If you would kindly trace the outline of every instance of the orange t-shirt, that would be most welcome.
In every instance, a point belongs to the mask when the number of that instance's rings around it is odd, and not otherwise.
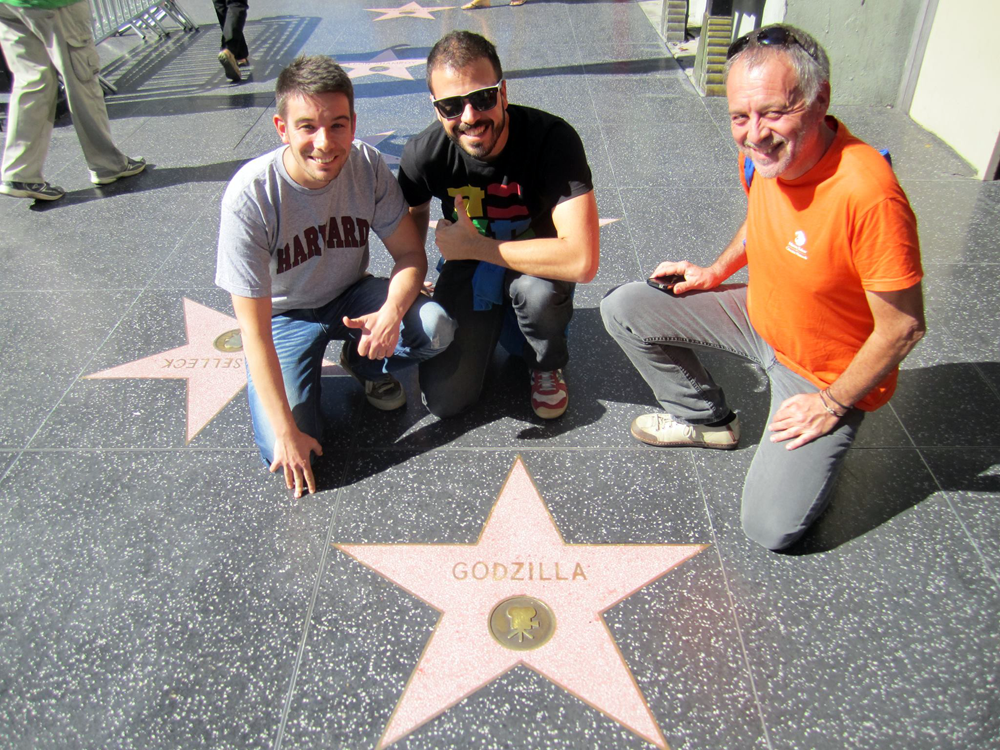
[[[915,217],[890,165],[877,151],[851,135],[843,124],[828,116],[827,125],[837,130],[834,141],[819,162],[803,176],[794,180],[754,178],[749,189],[743,176],[743,155],[740,159],[740,177],[748,194],[747,238],[746,247],[749,274],[748,309],[753,328],[774,348],[779,362],[823,389],[838,379],[873,330],[875,324],[864,292],[898,291],[919,283],[922,273]],[[870,412],[887,403],[896,386],[896,369],[855,405]]]

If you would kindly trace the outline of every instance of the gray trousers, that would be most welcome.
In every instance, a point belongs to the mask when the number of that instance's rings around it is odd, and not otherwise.
[[[746,313],[746,286],[727,286],[708,292],[697,292],[675,297],[640,282],[620,286],[602,301],[601,310],[605,326],[652,389],[659,404],[670,414],[696,425],[723,419],[730,411],[723,392],[696,356],[697,349],[727,352],[758,364],[769,378],[771,395],[768,425],[783,402],[794,395],[817,393],[819,388],[778,362],[772,347],[755,332]],[[865,415],[861,410],[851,409],[834,431],[790,452],[784,443],[772,443],[766,429],[745,480],[742,498],[742,523],[747,536],[769,549],[782,549],[797,540],[826,507],[838,469]]]
[[[458,325],[451,345],[442,353],[419,364],[419,378],[424,400],[430,413],[442,418],[454,416],[469,408],[479,400],[491,358],[501,336],[506,308],[512,306],[520,330],[526,340],[523,357],[529,369],[553,370],[565,367],[569,358],[566,330],[573,313],[574,283],[533,277],[509,270],[505,274],[504,303],[482,311],[474,310],[472,278],[478,265],[478,261],[449,261],[444,266],[435,286],[434,298]]]
[[[67,6],[53,9],[22,8],[0,3],[0,42],[13,75],[13,86],[8,110],[8,130],[0,180],[30,183],[44,182],[43,167],[50,143],[57,98],[57,71],[62,78],[73,123],[89,168],[100,177],[112,176],[125,169],[128,159],[113,143],[102,91],[98,80],[99,60],[94,44],[90,8],[87,0],[81,0]]]

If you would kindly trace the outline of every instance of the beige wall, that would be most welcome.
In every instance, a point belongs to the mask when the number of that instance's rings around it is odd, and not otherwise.
[[[903,77],[914,28],[923,0],[787,0],[786,23],[799,27],[813,35],[826,50],[831,60],[832,101],[836,105],[857,105],[880,106],[892,105],[897,101],[900,84]],[[999,4],[1000,0],[983,0]],[[942,6],[952,0],[941,0]]]
[[[1000,0],[941,0],[938,5],[917,81],[909,114],[912,119],[944,140],[975,168],[981,177],[993,178],[985,173],[1000,133],[1000,55],[997,51],[997,33],[1000,28]]]

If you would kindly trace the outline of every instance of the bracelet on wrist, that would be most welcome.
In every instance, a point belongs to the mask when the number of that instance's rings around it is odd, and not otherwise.
[[[846,414],[846,409],[844,413],[837,413],[827,402],[825,397],[829,395],[827,391],[820,391],[819,394],[822,404],[825,410],[831,415],[839,419],[844,417]]]
[[[838,401],[833,395],[829,387],[824,391],[832,403],[844,410],[845,414],[851,409],[847,406]]]

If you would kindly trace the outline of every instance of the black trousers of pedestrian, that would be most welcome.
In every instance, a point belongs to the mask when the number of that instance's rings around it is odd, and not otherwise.
[[[222,30],[221,47],[230,50],[238,61],[247,59],[249,55],[247,44],[243,32],[247,15],[248,5],[247,0],[213,0],[217,16]]]

